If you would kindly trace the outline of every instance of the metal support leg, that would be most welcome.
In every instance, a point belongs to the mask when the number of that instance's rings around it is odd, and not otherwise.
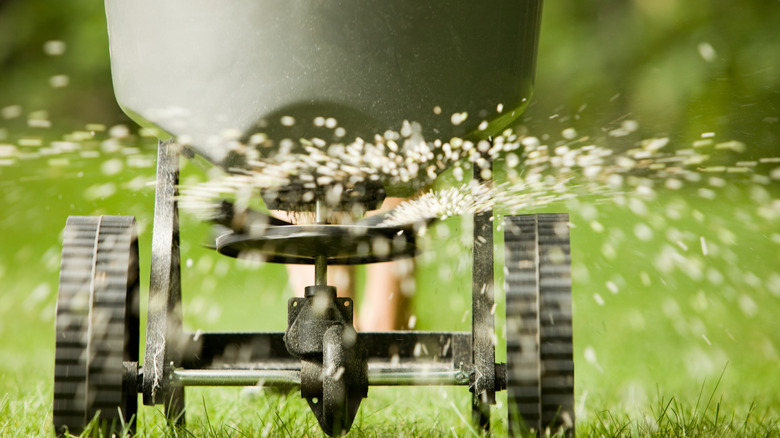
[[[494,304],[493,285],[494,279],[493,256],[493,240],[492,211],[474,214],[473,237],[472,323],[472,358],[475,369],[475,374],[473,384],[473,399],[472,416],[474,423],[484,430],[489,430],[490,405],[495,404],[496,380],[495,370],[494,319]],[[480,179],[475,168],[475,179]]]
[[[184,393],[183,388],[170,387],[169,383],[175,366],[180,365],[183,342],[181,296],[178,208],[176,199],[179,174],[179,155],[173,142],[160,142],[158,148],[157,179],[153,230],[151,272],[143,384],[143,399],[145,405],[164,404],[167,417],[178,424],[184,424]]]
[[[305,398],[324,432],[330,436],[339,436],[349,431],[362,399],[368,397],[368,371],[367,352],[353,326],[353,301],[348,298],[338,298],[336,288],[327,284],[327,257],[318,255],[315,259],[315,285],[306,287],[304,298],[294,298],[288,301],[288,328],[284,336],[285,345],[291,356],[301,359],[300,375],[301,395]]]

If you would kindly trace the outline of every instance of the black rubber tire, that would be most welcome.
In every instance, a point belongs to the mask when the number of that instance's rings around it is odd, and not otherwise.
[[[56,334],[53,415],[55,429],[58,434],[68,433],[78,435],[97,417],[106,436],[125,431],[134,432],[138,401],[133,364],[137,367],[139,350],[139,276],[137,236],[134,217],[106,216],[95,217],[73,216],[68,218],[64,234],[56,317]]]
[[[562,429],[568,435],[574,434],[574,375],[572,325],[569,219],[567,214],[539,214],[506,217],[504,222],[505,238],[505,273],[507,352],[507,382],[510,437],[530,434],[556,433]]]

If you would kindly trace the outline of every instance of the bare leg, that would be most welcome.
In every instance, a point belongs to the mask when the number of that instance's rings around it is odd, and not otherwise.
[[[409,299],[414,294],[414,265],[412,260],[403,260],[391,262],[371,264],[366,267],[366,284],[358,320],[359,327],[365,331],[388,331],[408,327],[408,322],[405,310]],[[383,204],[381,212],[394,208],[402,202],[403,198],[387,198]]]
[[[367,266],[366,285],[363,300],[361,304],[358,325],[363,331],[388,331],[398,329],[407,326],[407,316],[404,311],[409,297],[414,293],[413,264],[411,260],[400,261],[372,264]]]

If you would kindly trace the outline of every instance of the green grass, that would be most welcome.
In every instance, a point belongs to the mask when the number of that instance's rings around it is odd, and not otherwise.
[[[714,200],[701,199],[695,190],[667,193],[650,200],[613,199],[596,202],[574,201],[547,209],[572,212],[577,429],[579,436],[780,436],[780,373],[776,372],[780,357],[780,275],[777,268],[780,257],[780,189],[775,185],[757,187],[728,184]],[[76,159],[71,166],[53,167],[37,161],[0,169],[0,202],[5,212],[0,219],[0,436],[52,436],[51,406],[54,342],[53,323],[62,228],[69,214],[129,214],[137,216],[141,233],[142,291],[148,290],[153,189],[143,183],[153,181],[153,168],[130,168],[109,178],[100,173],[98,164]],[[285,324],[286,278],[282,266],[244,266],[201,247],[209,229],[184,215],[182,235],[185,325],[188,330],[283,330]],[[158,407],[141,408],[139,436],[322,436],[310,411],[297,395],[263,394],[248,396],[236,389],[198,389],[187,392],[188,426],[183,430],[170,430]],[[467,421],[469,394],[464,388],[373,388],[364,402],[350,436],[475,436]],[[413,303],[419,330],[468,330],[469,322],[468,250],[458,240],[463,225],[456,218],[437,229],[418,265],[418,290]],[[506,415],[496,417],[495,436],[505,435]],[[141,152],[149,155],[154,145],[145,142]],[[191,169],[185,172],[185,181],[197,176]]]
[[[322,433],[305,403],[297,394],[261,393],[245,393],[236,389],[199,389],[188,392],[187,406],[188,420],[186,427],[178,428],[168,423],[160,407],[145,407],[140,410],[138,437],[320,437]],[[628,413],[615,408],[594,410],[588,414],[588,420],[577,425],[578,436],[623,437],[649,436],[668,437],[772,437],[780,435],[780,425],[775,412],[755,404],[737,407],[726,404],[713,392],[692,402],[659,395],[641,412]],[[402,390],[372,389],[370,396],[363,404],[349,435],[353,437],[397,437],[401,436],[452,437],[482,436],[467,422],[468,397],[462,391],[453,389],[407,388]],[[24,402],[11,402],[7,395],[0,403],[0,436],[11,437],[50,436],[51,430],[49,413],[50,394],[38,391],[28,396]],[[506,436],[506,416],[496,415],[493,421],[493,436]],[[99,432],[92,426],[81,436],[92,436]]]

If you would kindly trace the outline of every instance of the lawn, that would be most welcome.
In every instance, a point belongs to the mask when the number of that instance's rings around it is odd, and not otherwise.
[[[652,199],[630,196],[577,199],[546,207],[545,211],[568,211],[572,213],[576,386],[576,411],[580,435],[631,436],[779,436],[778,360],[780,277],[776,268],[780,255],[780,207],[777,184],[752,184],[736,178],[722,186],[661,191]],[[0,436],[46,436],[50,434],[54,339],[53,325],[62,227],[69,214],[128,214],[137,216],[141,234],[142,292],[147,290],[153,196],[153,140],[141,139],[138,148],[102,151],[99,158],[79,158],[73,153],[62,153],[54,163],[47,158],[26,160],[0,169],[3,209],[0,260]],[[290,297],[284,267],[274,265],[245,265],[219,255],[204,247],[209,227],[184,214],[182,227],[184,312],[186,329],[253,331],[285,329],[285,300]],[[199,389],[188,392],[188,427],[180,436],[320,436],[316,422],[297,394],[260,393],[233,389]],[[467,419],[469,394],[464,388],[372,388],[355,423],[353,436],[468,436],[474,433]],[[461,218],[452,218],[433,229],[417,264],[417,292],[412,303],[418,330],[468,330],[470,318],[469,253],[466,245],[453,252],[452,243],[464,227]],[[140,413],[141,436],[169,435],[159,407],[144,407]],[[187,165],[183,173],[185,184],[203,178],[198,171]],[[505,414],[494,417],[496,436],[505,433]],[[500,239],[496,249],[500,264]]]

